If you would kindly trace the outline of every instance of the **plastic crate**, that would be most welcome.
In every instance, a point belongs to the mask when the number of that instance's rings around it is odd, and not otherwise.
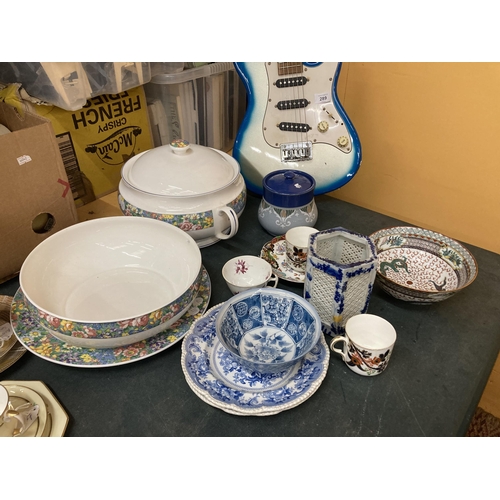
[[[154,146],[169,144],[172,140],[179,139],[225,151],[231,150],[246,109],[246,90],[231,62],[209,64],[175,73],[155,75],[144,87],[147,100]]]

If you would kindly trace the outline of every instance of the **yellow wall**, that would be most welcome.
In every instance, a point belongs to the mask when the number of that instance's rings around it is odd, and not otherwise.
[[[450,237],[499,253],[500,247],[500,63],[344,63],[337,87],[339,98],[359,134],[363,159],[358,173],[348,184],[330,194],[335,197],[402,220],[412,224],[440,232]]]

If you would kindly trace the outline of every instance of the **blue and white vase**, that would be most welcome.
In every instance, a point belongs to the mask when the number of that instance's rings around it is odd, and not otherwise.
[[[377,260],[376,248],[373,242],[369,237],[338,227],[331,229],[317,232],[310,236],[304,285],[304,298],[310,302],[316,309],[321,319],[323,333],[333,336],[345,333],[345,324],[350,317],[367,312],[368,306],[376,276]]]

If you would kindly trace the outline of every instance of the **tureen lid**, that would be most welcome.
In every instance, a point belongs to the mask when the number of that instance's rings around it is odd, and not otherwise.
[[[127,161],[122,170],[122,179],[132,187],[139,190],[150,194],[172,196],[192,196],[209,193],[223,188],[231,183],[238,176],[240,171],[238,163],[229,156],[221,154],[218,150],[180,140],[175,140],[168,145],[160,146],[147,151]]]
[[[304,206],[311,202],[314,196],[314,191],[316,184],[315,179],[308,173],[301,171],[287,169],[289,170],[280,170],[274,171],[266,175],[263,180],[263,197],[269,204],[283,208],[292,208]]]

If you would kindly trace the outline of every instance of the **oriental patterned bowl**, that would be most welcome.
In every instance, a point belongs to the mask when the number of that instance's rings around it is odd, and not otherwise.
[[[303,298],[291,292],[267,287],[268,288],[253,289],[239,293],[224,303],[219,311],[216,322],[216,335],[224,347],[230,352],[236,363],[257,373],[279,373],[299,363],[318,343],[321,335],[321,319],[313,306]]]
[[[377,281],[387,293],[398,299],[419,304],[428,304],[445,300],[471,284],[477,276],[478,270],[477,264],[475,259],[468,249],[456,241],[439,233],[418,227],[392,227],[377,231],[370,236],[376,247],[378,256]]]

